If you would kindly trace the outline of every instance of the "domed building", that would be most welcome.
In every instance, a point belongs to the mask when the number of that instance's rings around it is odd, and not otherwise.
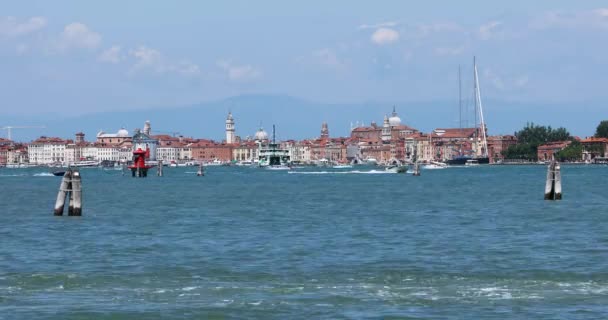
[[[268,140],[268,134],[261,126],[257,132],[256,132],[254,136],[254,140],[257,142],[264,142]]]
[[[401,124],[401,118],[397,115],[395,107],[393,107],[393,111],[390,118],[388,119],[390,127],[400,126]]]
[[[131,140],[131,137],[129,133],[125,128],[122,128],[115,133],[106,133],[102,130],[99,131],[96,137],[96,141],[97,143],[106,144],[119,144],[125,141],[130,140]]]

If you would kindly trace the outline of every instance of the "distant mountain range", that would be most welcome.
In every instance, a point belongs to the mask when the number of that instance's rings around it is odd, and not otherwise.
[[[370,102],[350,104],[333,104],[313,102],[289,96],[273,95],[241,95],[217,101],[187,106],[93,113],[73,117],[54,114],[41,114],[33,117],[0,115],[0,126],[45,125],[46,129],[13,129],[13,139],[19,141],[29,141],[42,135],[72,138],[77,131],[85,132],[87,140],[92,141],[99,130],[112,133],[123,127],[132,132],[134,128],[142,128],[145,121],[150,119],[153,133],[178,132],[183,136],[224,140],[224,126],[228,111],[232,112],[236,122],[236,133],[243,138],[252,136],[261,125],[271,134],[272,124],[276,125],[278,139],[298,139],[318,137],[322,122],[328,123],[331,136],[346,136],[350,133],[351,124],[376,122],[381,125],[385,114],[390,114],[394,105],[403,123],[427,132],[435,128],[459,127],[459,110],[457,101],[411,102]],[[525,125],[528,121],[556,127],[565,126],[575,135],[592,135],[600,120],[608,118],[608,108],[592,104],[567,105],[510,103],[502,101],[484,101],[484,111],[490,134],[511,134]],[[473,107],[469,105],[469,122],[474,124]],[[6,138],[6,130],[0,136]]]

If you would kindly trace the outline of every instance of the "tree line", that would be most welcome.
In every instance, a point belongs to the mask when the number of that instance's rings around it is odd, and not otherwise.
[[[576,160],[580,159],[583,151],[583,147],[580,142],[570,135],[569,131],[565,127],[553,128],[550,126],[535,125],[534,123],[527,123],[525,127],[515,133],[518,140],[517,144],[510,146],[507,150],[503,151],[503,156],[507,159],[521,159],[533,161],[537,161],[537,151],[539,146],[548,143],[562,141],[571,141],[570,145],[555,155],[556,158],[561,161],[572,160]],[[595,137],[602,138],[608,138],[608,119],[600,122],[596,129]]]

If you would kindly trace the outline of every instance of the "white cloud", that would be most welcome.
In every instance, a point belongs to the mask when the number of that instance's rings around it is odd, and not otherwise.
[[[192,76],[199,75],[201,72],[200,67],[197,65],[188,61],[183,61],[172,67],[172,71],[176,72],[182,75],[188,76]]]
[[[559,27],[562,28],[591,28],[608,29],[608,8],[597,8],[597,9],[573,12],[561,12],[555,11],[547,12],[531,22],[531,27],[538,29],[546,29]]]
[[[225,60],[221,60],[217,62],[217,66],[226,71],[229,79],[235,81],[243,81],[252,80],[261,77],[261,71],[254,67],[250,65],[234,65],[229,61]]]
[[[135,59],[135,63],[129,73],[132,74],[139,72],[150,71],[160,74],[170,73],[174,73],[186,76],[192,76],[199,75],[201,72],[199,66],[189,61],[182,61],[178,63],[173,63],[167,60],[158,50],[144,46],[139,46],[138,48],[130,50],[129,55]]]
[[[400,23],[393,21],[385,21],[387,22],[383,22],[370,25],[366,24],[363,24],[358,27],[358,28],[362,30],[369,29],[376,29],[384,27],[394,27],[398,25]]]
[[[324,49],[317,50],[312,53],[312,55],[315,61],[320,64],[331,68],[340,69],[345,68],[346,64],[337,57],[336,53],[332,50],[328,48],[322,48]]]
[[[77,22],[75,22],[70,24],[66,25],[61,35],[59,46],[60,49],[77,48],[90,49],[94,49],[98,47],[101,43],[102,39],[101,35],[91,30],[84,24]]]
[[[371,39],[372,42],[379,45],[384,45],[393,43],[399,40],[399,34],[396,30],[388,28],[379,28],[372,34]]]
[[[457,47],[439,47],[434,50],[435,55],[442,56],[459,55],[463,53],[465,49],[465,46],[459,46]]]
[[[34,17],[30,18],[26,21],[20,22],[14,17],[7,17],[0,18],[0,35],[11,37],[16,37],[28,34],[39,30],[43,28],[47,25],[46,19],[42,17]]]
[[[425,37],[436,33],[449,32],[463,32],[464,28],[458,24],[447,22],[442,22],[440,23],[436,23],[419,25],[417,26],[416,35],[419,37]]]
[[[102,62],[106,62],[115,64],[118,63],[124,59],[124,57],[121,52],[121,47],[115,45],[104,51],[98,56],[98,60]]]
[[[129,54],[134,57],[136,61],[133,68],[137,70],[142,69],[151,69],[156,72],[160,72],[161,73],[165,71],[165,68],[162,60],[163,60],[161,53],[157,50],[143,46],[139,46],[139,47],[130,51]]]
[[[478,34],[480,39],[483,40],[488,40],[494,35],[495,31],[495,29],[502,25],[502,22],[498,21],[492,21],[479,27]]]

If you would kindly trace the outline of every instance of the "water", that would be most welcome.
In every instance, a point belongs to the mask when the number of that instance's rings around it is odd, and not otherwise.
[[[166,168],[164,177],[132,178],[119,172],[83,168],[84,204],[82,217],[53,217],[52,211],[61,178],[49,176],[43,169],[0,169],[0,319],[196,319],[201,318],[320,319],[608,319],[608,208],[605,183],[608,179],[608,167],[593,166],[563,166],[564,200],[560,202],[543,201],[545,166],[481,167],[423,171],[419,178],[364,168],[342,170],[322,169],[300,169],[296,173],[248,168],[209,167],[205,177],[197,177],[193,168]]]

